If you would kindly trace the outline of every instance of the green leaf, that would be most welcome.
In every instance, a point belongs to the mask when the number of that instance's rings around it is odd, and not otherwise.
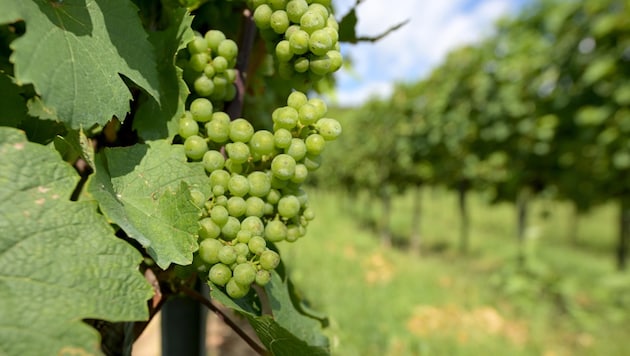
[[[88,184],[88,191],[97,199],[104,214],[123,229],[128,235],[142,244],[160,267],[165,269],[172,263],[187,265],[192,262],[192,253],[198,249],[197,238],[198,220],[202,211],[193,204],[189,191],[192,186],[204,193],[206,197],[210,197],[210,184],[201,163],[188,163],[182,145],[172,145],[165,140],[151,142],[147,145],[142,144],[121,148],[109,148],[96,158],[96,172]]]
[[[379,40],[408,23],[410,19],[401,22],[391,27],[377,36],[357,36],[356,27],[358,21],[356,13],[356,7],[364,0],[357,0],[351,10],[345,15],[343,17],[339,23],[339,41],[355,44],[361,42],[375,42]]]
[[[255,310],[259,310],[258,305],[252,305],[252,298],[242,298],[234,300],[229,297],[218,287],[210,283],[211,297],[231,309],[238,312],[247,317],[256,333],[267,349],[277,356],[284,355],[328,355],[328,340],[322,333],[322,326],[319,321],[301,313],[294,305],[287,284],[283,282],[279,274],[275,270],[272,274],[272,280],[265,288],[271,309],[272,315],[261,315]]]
[[[179,117],[183,114],[185,101],[189,94],[188,88],[182,77],[184,72],[175,66],[175,58],[177,51],[185,47],[194,35],[190,26],[192,19],[184,9],[168,10],[164,9],[163,17],[169,16],[170,25],[165,30],[152,32],[149,37],[150,42],[154,45],[158,62],[161,104],[147,94],[140,97],[141,103],[135,116],[133,124],[140,137],[146,140],[153,140],[173,136],[177,133]]]
[[[22,96],[20,96],[20,90],[19,86],[15,85],[9,76],[0,73],[0,94],[0,109],[0,125],[15,127],[26,117],[26,104]]]
[[[137,13],[137,8],[128,0],[72,0],[56,1],[42,0],[22,1],[0,0],[0,24],[25,20],[27,32],[11,44],[13,51],[11,59],[15,66],[15,75],[18,85],[32,83],[48,111],[73,128],[88,127],[95,123],[104,124],[114,115],[123,120],[130,109],[131,94],[119,74],[126,76],[157,100],[159,83],[156,62],[152,49]]]
[[[16,129],[0,128],[0,211],[0,320],[0,355],[98,354],[99,334],[80,320],[88,318],[115,321],[146,320],[148,314],[146,301],[152,296],[152,289],[137,269],[143,257],[128,244],[116,237],[113,230],[103,217],[97,213],[96,204],[92,201],[73,202],[69,199],[79,179],[73,168],[61,160],[60,156],[51,148],[27,141],[24,133]]]

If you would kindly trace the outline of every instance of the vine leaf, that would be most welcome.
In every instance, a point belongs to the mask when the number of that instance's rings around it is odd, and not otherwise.
[[[128,244],[116,237],[113,230],[104,217],[98,213],[94,201],[69,201],[79,179],[73,168],[62,160],[58,153],[49,147],[27,141],[23,132],[17,129],[2,127],[0,133],[0,206],[0,355],[98,354],[99,333],[80,320],[89,318],[115,321],[146,320],[148,316],[146,301],[152,296],[152,289],[137,269],[143,257]]]
[[[410,19],[405,20],[391,27],[377,36],[357,36],[356,27],[358,20],[356,13],[356,7],[361,4],[364,0],[357,0],[351,10],[347,14],[343,16],[339,23],[339,41],[355,44],[361,42],[375,42],[383,38],[392,32],[400,28],[409,22]]]
[[[191,187],[201,191],[206,198],[210,196],[209,182],[201,163],[188,163],[182,145],[171,145],[166,139],[127,147],[109,148],[95,158],[96,172],[88,184],[88,191],[99,203],[104,214],[127,233],[127,235],[136,240],[142,245],[161,268],[165,269],[172,263],[187,265],[192,263],[192,253],[198,249],[197,239],[198,221],[202,211],[193,204],[190,193]]]
[[[192,18],[185,9],[168,10],[164,7],[163,16],[170,20],[170,25],[162,31],[150,32],[149,41],[154,45],[158,61],[160,88],[160,97],[164,100],[160,103],[148,95],[142,95],[139,99],[139,106],[133,122],[134,128],[144,140],[153,140],[176,135],[178,127],[178,120],[184,112],[184,104],[189,94],[188,88],[183,79],[183,71],[175,66],[175,58],[177,51],[185,47],[194,36],[191,28]]]
[[[0,125],[15,127],[26,117],[26,103],[20,95],[18,86],[14,84],[9,76],[4,74],[0,74],[0,93],[4,93],[0,97],[0,108],[3,108],[0,112]]]
[[[328,344],[328,339],[322,334],[320,321],[303,314],[295,307],[287,284],[276,271],[272,271],[272,280],[265,287],[271,309],[272,315],[260,315],[255,312],[256,308],[244,305],[245,298],[233,300],[213,284],[210,284],[211,297],[231,309],[238,312],[247,317],[261,341],[274,356],[309,355],[329,355]]]
[[[122,121],[130,109],[131,94],[120,75],[124,75],[159,101],[158,91],[159,83],[156,62],[151,44],[137,14],[137,9],[130,0],[72,0],[56,1],[42,0],[22,1],[0,0],[0,25],[25,20],[27,32],[11,44],[13,51],[10,59],[14,64],[17,85],[32,83],[42,100],[45,111],[55,115],[55,119],[66,123],[73,128],[90,127],[95,123],[104,124],[114,115]]]

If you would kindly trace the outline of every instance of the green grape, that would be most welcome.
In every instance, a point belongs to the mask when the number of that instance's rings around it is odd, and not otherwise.
[[[200,208],[203,208],[206,201],[206,198],[204,194],[200,191],[196,189],[192,189],[190,190],[191,200],[194,205]]]
[[[300,30],[294,32],[288,39],[290,44],[291,50],[294,54],[299,55],[306,53],[309,49],[309,35],[307,32],[300,29]]]
[[[280,190],[286,188],[288,183],[288,180],[281,179],[277,177],[272,175],[271,178],[271,188],[273,189]]]
[[[244,176],[239,174],[233,174],[228,183],[228,189],[233,196],[243,197],[248,193],[250,188],[248,179]]]
[[[199,53],[207,52],[208,50],[208,45],[206,41],[202,38],[197,36],[187,44],[187,48],[189,52],[191,55]]]
[[[242,118],[238,118],[230,123],[229,131],[230,129],[229,135],[230,139],[234,142],[241,142],[245,143],[249,142],[254,133],[254,129],[252,125],[246,120]]]
[[[309,171],[313,171],[317,169],[321,166],[321,156],[317,155],[315,155],[307,154],[303,162]]]
[[[299,30],[300,30],[300,26],[296,24],[292,24],[294,25],[290,25],[285,32],[284,37],[285,40],[289,40],[293,33],[294,33]]]
[[[282,221],[278,220],[272,220],[266,223],[264,235],[265,239],[271,242],[278,242],[286,239],[287,232],[286,225]]]
[[[290,0],[286,5],[286,10],[289,20],[294,23],[299,23],[302,16],[308,9],[308,4],[306,0]]]
[[[325,28],[314,31],[309,38],[309,48],[312,53],[318,56],[322,56],[326,54],[330,50],[333,48],[333,41],[328,32]]]
[[[236,217],[232,216],[228,216],[226,223],[222,226],[221,231],[222,238],[227,241],[230,241],[236,238],[236,236],[241,227],[240,221]],[[222,260],[225,264],[231,264],[229,263]]]
[[[225,40],[226,38],[223,32],[222,32],[218,30],[210,30],[205,33],[204,38],[213,55],[218,52],[218,48],[221,42]]]
[[[198,135],[192,135],[185,139],[184,143],[184,147],[185,153],[187,157],[193,160],[200,160],[203,156],[208,150],[208,146],[206,140]]]
[[[271,7],[274,10],[278,10],[285,9],[286,7],[286,1],[288,0],[267,0],[267,2]]]
[[[290,42],[287,40],[282,40],[276,45],[275,50],[276,57],[281,61],[286,62],[288,62],[293,56],[293,52],[291,51]]]
[[[246,199],[247,209],[245,215],[248,216],[254,216],[261,217],[264,215],[264,211],[265,203],[260,197],[251,196]]]
[[[294,193],[298,200],[301,207],[304,208],[308,207],[308,196],[306,192],[302,189],[299,189],[299,187],[295,193]]]
[[[327,20],[327,15],[324,17],[320,11],[315,10],[311,9],[311,5],[308,10],[304,13],[300,19],[300,25],[302,29],[309,34],[310,34],[316,30],[324,28],[326,24]]]
[[[303,93],[299,91],[294,91],[289,94],[289,95],[287,99],[287,106],[289,106],[299,111],[300,107],[308,102],[308,100],[307,96]]]
[[[228,101],[232,101],[235,99],[237,92],[237,87],[233,84],[228,84],[225,90],[224,100],[230,102]]]
[[[256,268],[250,263],[245,263],[235,266],[233,273],[233,277],[236,282],[241,285],[249,285],[255,281],[256,273]]]
[[[227,283],[225,287],[226,289],[226,293],[232,298],[237,299],[246,296],[250,289],[249,285],[245,286],[238,283],[232,277]]]
[[[243,163],[247,162],[250,156],[250,151],[248,145],[242,142],[232,142],[234,143],[229,143],[225,145],[225,149],[229,158],[236,163]]]
[[[231,120],[228,114],[224,112],[221,111],[213,112],[212,121],[222,122],[221,123],[228,125],[230,124]]]
[[[271,188],[271,181],[268,175],[264,173],[259,171],[251,172],[247,177],[249,184],[250,189],[249,194],[256,197],[265,197],[269,192]]]
[[[247,257],[249,254],[250,253],[249,248],[246,243],[239,242],[233,245],[235,250],[237,254],[237,256],[243,256]],[[239,238],[238,234],[237,233],[237,242]],[[250,232],[245,232],[248,233]],[[251,239],[251,234],[250,237]]]
[[[236,240],[240,243],[237,245],[245,245],[247,249],[247,250],[249,254],[249,248],[247,247],[247,243],[248,243],[252,236],[251,232],[248,230],[244,229],[242,222],[241,225],[241,230],[237,233]],[[240,251],[236,251],[239,253],[240,255]]]
[[[221,41],[218,47],[218,55],[224,58],[229,62],[236,59],[238,52],[238,47],[235,41],[230,39],[226,39]]]
[[[216,73],[224,73],[228,68],[228,61],[225,57],[221,56],[217,56],[212,59],[212,65]],[[215,84],[216,86],[216,81]]]
[[[221,186],[227,189],[228,183],[230,179],[230,173],[224,170],[218,170],[211,172],[209,177],[211,186],[213,187],[216,186]]]
[[[193,88],[196,94],[200,96],[205,97],[209,96],[213,93],[214,87],[214,82],[204,74],[200,74],[194,81],[193,84]],[[205,73],[205,68],[204,71]]]
[[[260,236],[256,235],[257,236],[252,236],[248,243],[249,250],[255,255],[259,255],[266,250],[266,242],[264,238]]]
[[[220,262],[228,266],[232,264],[236,261],[237,254],[236,251],[233,246],[229,245],[226,245],[222,246],[218,253],[218,257]]]
[[[327,7],[320,4],[316,2],[312,2],[309,6],[308,10],[312,11],[317,12],[326,20],[329,16],[329,12]]]
[[[296,138],[292,138],[290,146],[286,149],[285,153],[289,155],[294,158],[295,161],[299,161],[303,158],[305,157],[307,151],[305,143],[302,139]]]
[[[281,198],[278,203],[277,209],[280,216],[284,218],[289,219],[298,215],[300,210],[300,203],[297,197],[292,195],[286,195]]]
[[[342,132],[342,128],[340,124],[337,120],[330,118],[320,118],[316,124],[316,128],[321,136],[327,141],[335,140]]]
[[[272,204],[276,205],[282,196],[282,194],[276,189],[271,189],[266,197],[266,201]]]
[[[231,83],[235,82],[238,74],[236,69],[232,68],[228,69],[227,69],[224,74],[228,82]]]
[[[216,72],[212,64],[213,63],[208,63],[205,68],[204,67],[203,74],[208,78],[212,78],[215,76]],[[213,86],[214,88],[214,84],[213,82]]]
[[[228,199],[227,206],[228,211],[232,217],[239,217],[244,215],[246,211],[247,207],[247,205],[245,201],[242,197],[238,196],[233,196]]]
[[[222,169],[224,167],[225,159],[223,155],[218,151],[214,150],[210,150],[206,152],[205,151],[202,161],[204,168],[208,173],[212,173],[213,171]]]
[[[254,9],[253,18],[255,23],[258,28],[262,30],[270,28],[271,24],[271,18],[273,11],[270,6],[266,4],[263,4]]]
[[[294,158],[287,154],[279,154],[272,160],[271,167],[272,174],[279,179],[284,180],[288,180],[294,175],[296,162]]]
[[[216,224],[211,218],[204,218],[199,221],[200,227],[198,231],[199,237],[202,239],[216,239],[220,235],[221,231],[221,227]]]
[[[287,236],[286,241],[289,242],[293,242],[297,241],[300,236],[301,238],[299,227],[296,225],[291,225],[287,227]]]
[[[199,131],[199,127],[196,121],[192,117],[189,111],[186,111],[184,115],[181,116],[178,125],[178,133],[181,137],[185,139],[193,135],[197,135]]]
[[[214,142],[219,143],[223,143],[227,141],[229,137],[229,122],[227,123],[214,119],[209,122],[205,124],[206,131],[208,138]]]
[[[290,131],[286,129],[282,128],[278,129],[274,132],[274,143],[277,148],[284,149],[289,147],[291,143],[291,141],[293,137]]]
[[[228,198],[224,195],[216,195],[213,200],[213,204],[216,205],[226,207]]]
[[[320,4],[326,7],[326,8],[330,8],[332,5],[332,0],[312,0],[312,3],[315,3]]]
[[[305,208],[302,213],[302,215],[306,220],[310,221],[314,219],[315,217],[315,213],[313,209],[309,208]]]
[[[230,173],[235,174],[239,174],[243,173],[243,163],[240,163],[235,161],[230,158],[227,158],[225,162],[225,167]]]
[[[308,154],[315,155],[319,155],[323,151],[325,147],[326,141],[322,135],[314,133],[316,134],[310,134],[305,140],[306,150]]]
[[[213,78],[213,81],[215,85],[215,89],[211,98],[215,98],[215,100],[219,100],[225,97],[225,95],[228,85],[228,81],[226,77],[218,74]]]
[[[219,262],[218,254],[223,245],[219,240],[213,239],[205,239],[200,242],[199,247],[198,255],[205,263],[210,264],[214,264]]]
[[[221,196],[225,194],[226,188],[222,186],[217,185],[217,186],[212,187],[212,192],[214,196]]]
[[[211,120],[213,111],[213,106],[211,101],[205,98],[197,98],[191,102],[189,109],[191,113],[194,120],[200,122],[207,122]]]
[[[270,26],[275,33],[280,34],[284,34],[288,28],[290,24],[289,18],[288,17],[286,11],[282,10],[277,10],[272,13],[270,20]]]
[[[310,59],[309,64],[309,68],[312,73],[322,76],[331,73],[331,67],[332,63],[330,58],[326,55],[315,57]]]
[[[232,276],[232,272],[230,268],[225,264],[221,263],[218,263],[213,265],[210,269],[209,274],[209,280],[214,284],[222,286],[226,285]]]
[[[274,269],[278,266],[280,262],[280,258],[279,254],[272,250],[266,250],[261,253],[259,261],[261,268],[265,270],[270,271]]]
[[[268,203],[265,203],[264,210],[264,215],[273,215],[275,209],[273,205]]]
[[[272,154],[274,150],[275,146],[274,138],[274,134],[266,130],[259,130],[254,133],[251,138],[249,142],[250,150],[252,154],[256,154],[262,156]]]
[[[293,129],[297,125],[298,119],[298,111],[291,107],[285,106],[286,107],[281,107],[274,110],[272,114],[272,118],[274,123],[278,125],[279,128],[283,128],[289,130]]]
[[[264,225],[261,219],[257,217],[253,216],[247,216],[241,223],[241,230],[249,231],[252,236],[262,236],[264,233]]]
[[[320,117],[319,110],[316,106],[309,102],[307,102],[300,107],[298,111],[298,115],[299,121],[302,125],[307,126],[315,123]]]
[[[290,180],[291,182],[299,184],[305,182],[308,175],[308,170],[304,164],[298,163],[296,167],[294,175]]]
[[[227,223],[229,215],[228,210],[223,206],[218,205],[213,207],[212,208],[209,213],[210,215],[210,219],[219,226],[221,227],[225,225]]]
[[[264,286],[270,282],[271,280],[271,273],[266,270],[262,269],[257,271],[255,279],[255,282],[257,285]]]
[[[335,72],[340,69],[343,64],[343,59],[341,53],[337,50],[331,50],[326,53],[330,61],[330,73]]]
[[[299,73],[304,73],[308,71],[310,67],[310,62],[308,58],[304,57],[298,57],[294,62],[294,70]]]
[[[189,68],[196,72],[203,72],[204,68],[208,64],[210,60],[210,56],[206,53],[198,53],[191,56],[188,65]]]

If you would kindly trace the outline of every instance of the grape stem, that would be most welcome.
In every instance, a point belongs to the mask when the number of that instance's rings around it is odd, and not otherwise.
[[[265,348],[252,338],[242,329],[232,319],[210,300],[206,298],[198,292],[191,288],[185,285],[179,287],[180,291],[187,295],[189,297],[205,306],[216,314],[250,346],[251,348],[255,350],[258,355],[271,355]]]
[[[246,74],[249,61],[256,37],[256,27],[254,22],[252,12],[248,9],[243,10],[244,22],[244,32],[241,41],[240,49],[238,54],[236,66],[237,74],[235,84],[237,88],[237,93],[235,98],[227,105],[226,112],[232,120],[241,117],[244,103],[244,98],[246,86]]]

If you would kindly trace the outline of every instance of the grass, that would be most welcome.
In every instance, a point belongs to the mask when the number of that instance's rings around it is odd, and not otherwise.
[[[422,196],[422,254],[418,256],[402,249],[382,247],[370,222],[380,214],[378,207],[366,205],[364,200],[357,200],[360,206],[351,203],[339,194],[312,191],[310,199],[318,217],[311,223],[307,236],[295,244],[284,244],[280,247],[296,285],[304,292],[311,306],[329,316],[331,325],[327,328],[334,355],[482,355],[494,353],[516,355],[622,355],[630,352],[625,340],[630,318],[625,308],[630,306],[630,283],[628,273],[615,272],[612,248],[615,242],[616,212],[614,206],[607,206],[579,219],[577,242],[567,236],[571,222],[571,212],[567,205],[539,201],[532,204],[527,234],[528,262],[525,269],[516,268],[515,210],[509,203],[489,207],[480,196],[470,194],[470,252],[464,255],[458,252],[459,219],[455,195],[441,190],[426,190]],[[411,233],[411,217],[412,195],[396,198],[390,227],[397,239],[407,239]]]

